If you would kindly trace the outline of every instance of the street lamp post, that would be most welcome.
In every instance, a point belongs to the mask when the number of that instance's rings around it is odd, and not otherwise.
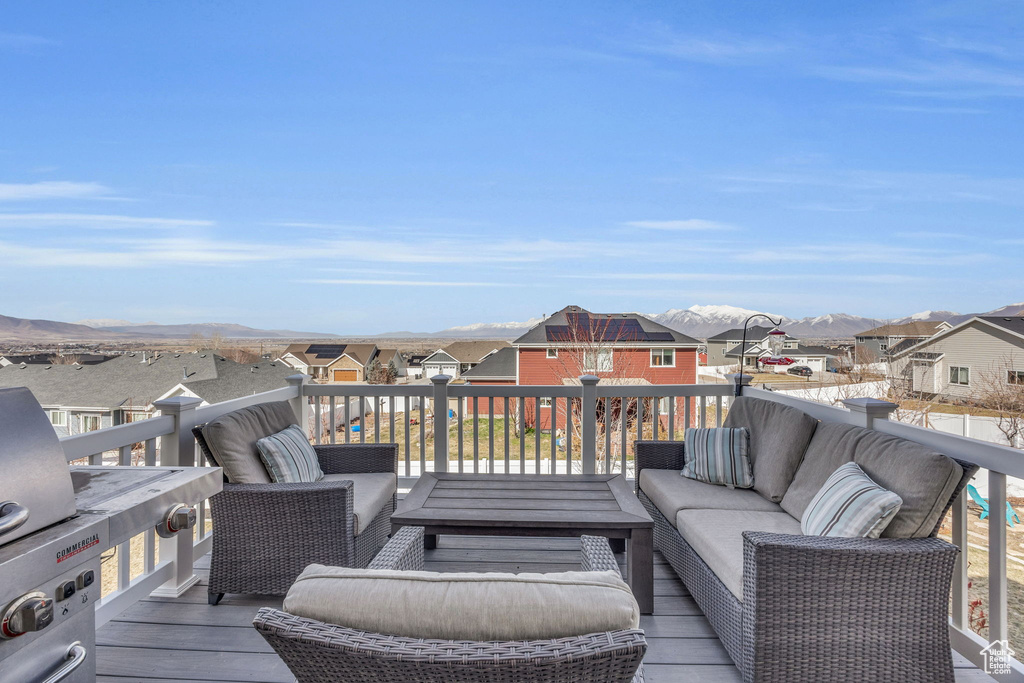
[[[785,336],[778,328],[781,323],[781,318],[777,321],[765,314],[759,313],[755,313],[747,318],[744,323],[741,345],[739,376],[735,388],[735,396],[740,396],[742,389],[742,381],[740,381],[744,372],[746,339],[747,328],[751,320],[755,318],[762,317],[766,319],[774,325],[775,329],[770,333],[769,345],[772,351],[772,355],[776,357],[781,355],[782,346]]]

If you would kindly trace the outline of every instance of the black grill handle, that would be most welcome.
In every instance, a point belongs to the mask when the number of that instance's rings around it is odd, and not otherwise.
[[[28,521],[29,517],[29,509],[13,501],[7,501],[0,504],[0,535],[8,533],[18,528]]]

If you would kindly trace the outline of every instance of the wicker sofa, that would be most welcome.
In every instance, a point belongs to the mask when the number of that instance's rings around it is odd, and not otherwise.
[[[325,478],[313,483],[272,483],[258,455],[255,441],[296,423],[294,412],[287,401],[263,403],[230,413],[192,429],[197,442],[210,464],[223,467],[226,482],[222,491],[209,500],[215,525],[208,592],[210,604],[216,605],[225,593],[283,595],[306,566],[314,562],[349,567],[365,567],[387,540],[391,530],[389,521],[397,500],[397,468],[398,448],[396,444],[314,445]]]
[[[338,681],[372,681],[376,683],[571,683],[590,681],[605,683],[643,683],[642,661],[647,645],[643,632],[634,626],[640,610],[619,576],[616,561],[605,538],[584,536],[581,540],[583,572],[614,572],[619,589],[616,607],[622,612],[624,590],[634,627],[540,639],[470,640],[418,636],[411,637],[347,627],[271,608],[260,608],[253,625],[279,654],[300,683],[334,683]],[[395,630],[425,628],[432,632],[436,624],[483,620],[496,629],[507,627],[501,622],[532,621],[531,610],[538,610],[550,620],[558,610],[546,599],[531,601],[523,608],[513,600],[510,608],[490,617],[481,609],[468,608],[449,613],[459,587],[447,586],[434,593],[436,600],[410,607],[399,597],[369,599],[382,610],[406,610],[391,617]],[[411,582],[431,580],[418,571],[423,569],[423,528],[405,527],[399,530],[372,562],[369,569],[414,571]],[[367,599],[354,598],[352,591],[333,596],[343,619],[380,617],[367,613]],[[558,575],[537,575],[549,599],[553,592],[569,588]],[[305,605],[327,603],[332,600],[323,591],[306,589]],[[465,583],[488,582],[502,574],[459,575]],[[292,589],[285,599],[285,608],[305,602]],[[573,596],[568,606],[577,611],[593,609]],[[310,567],[297,584],[317,573],[330,571],[328,567]],[[360,576],[356,581],[380,581],[382,577]],[[496,596],[493,584],[483,594]],[[389,587],[380,592],[400,591]],[[373,593],[372,587],[359,592]],[[453,628],[468,628],[460,623]]]
[[[816,420],[794,408],[749,396],[736,399],[723,426],[748,428],[755,489],[729,489],[680,477],[684,459],[683,442],[639,441],[635,444],[638,496],[655,521],[655,543],[701,607],[746,682],[890,681],[953,682],[953,671],[948,628],[949,589],[957,548],[936,538],[943,516],[978,468],[912,442],[854,426]],[[901,495],[905,503],[879,539],[802,536],[800,518],[811,500],[835,468],[853,460],[880,485]]]

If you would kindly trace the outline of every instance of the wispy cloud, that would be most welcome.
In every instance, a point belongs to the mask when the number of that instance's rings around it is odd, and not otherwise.
[[[645,229],[671,231],[730,231],[737,230],[736,226],[727,223],[702,219],[685,219],[683,220],[645,220],[625,222],[626,226]]]
[[[214,221],[204,220],[144,217],[116,215],[58,213],[0,213],[0,228],[85,227],[93,229],[166,228],[199,227],[209,227],[215,225]]]
[[[0,49],[6,49],[23,50],[56,44],[56,41],[40,36],[28,34],[20,34],[5,32],[0,32]]]
[[[366,279],[314,279],[310,280],[300,280],[299,283],[329,285],[363,285],[386,286],[433,287],[515,287],[524,285],[493,282],[433,281],[429,280],[388,280]]]
[[[711,35],[696,35],[680,33],[665,24],[658,23],[643,27],[630,39],[620,45],[630,51],[664,56],[684,61],[721,64],[745,62],[754,62],[770,55],[786,52],[790,47],[779,41],[751,38],[725,34]]]
[[[982,253],[972,253],[955,250],[895,247],[889,244],[836,244],[817,246],[796,246],[779,249],[768,248],[747,250],[737,254],[734,260],[750,263],[845,263],[920,266],[936,266],[976,264],[992,260],[992,256]]]
[[[991,113],[986,109],[967,107],[922,106],[906,105],[880,105],[873,108],[880,110],[909,113],[964,115],[978,115]]]
[[[34,183],[0,183],[0,201],[24,201],[46,199],[72,199],[95,198],[110,198],[111,190],[102,184],[94,182],[43,181]]]

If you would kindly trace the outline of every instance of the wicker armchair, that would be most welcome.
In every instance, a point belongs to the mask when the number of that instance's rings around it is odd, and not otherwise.
[[[643,683],[642,660],[647,646],[642,630],[623,630],[547,640],[500,642],[479,642],[408,638],[356,630],[289,614],[273,608],[261,608],[253,621],[255,627],[279,654],[300,683],[372,682],[377,683],[574,683],[580,681],[599,681],[603,683]],[[423,569],[423,528],[403,527],[372,562],[370,568],[413,570]],[[619,570],[605,538],[583,536],[583,571]]]
[[[636,441],[637,495],[655,522],[654,543],[685,584],[741,672],[744,682],[810,683],[824,680],[917,681],[953,683],[953,672],[948,624],[948,599],[957,547],[935,537],[939,524],[928,538],[894,539],[835,538],[746,531],[743,535],[743,601],[737,599],[640,487],[640,473],[645,469],[682,470],[684,442]],[[946,511],[978,468],[974,464],[957,461],[965,473],[946,505]]]
[[[305,567],[312,563],[364,568],[387,540],[397,496],[393,494],[369,524],[360,524],[362,530],[356,534],[353,480],[335,478],[312,483],[224,484],[222,491],[210,499],[211,513],[216,525],[212,548],[208,597],[210,605],[216,605],[225,593],[283,595]],[[363,473],[397,473],[397,444],[314,445],[324,475],[357,475]],[[216,462],[200,426],[193,429],[195,438],[206,458],[215,466]]]

